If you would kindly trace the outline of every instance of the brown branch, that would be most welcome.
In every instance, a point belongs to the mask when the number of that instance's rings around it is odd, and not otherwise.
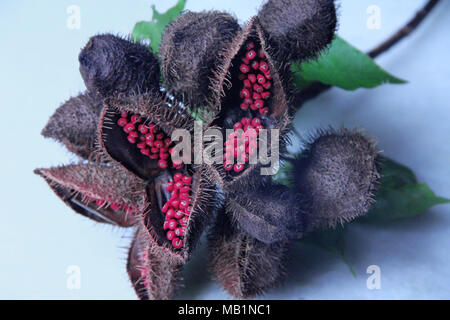
[[[393,35],[385,41],[367,53],[371,58],[375,58],[388,50],[410,34],[420,25],[440,0],[429,0],[422,9],[418,11],[414,17],[404,26]],[[311,84],[300,93],[298,99],[299,107],[305,102],[316,97],[331,88],[332,86],[323,84],[319,82],[315,82]]]

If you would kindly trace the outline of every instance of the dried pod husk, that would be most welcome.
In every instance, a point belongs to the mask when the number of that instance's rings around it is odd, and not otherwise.
[[[35,173],[43,177],[55,193],[69,206],[78,213],[98,222],[111,224],[123,227],[129,227],[136,223],[141,215],[146,205],[146,199],[145,186],[144,182],[123,170],[119,168],[110,166],[94,164],[79,164],[77,165],[70,165],[45,169],[36,169]]]
[[[142,119],[139,123],[145,126],[157,126],[160,133],[163,133],[166,138],[170,138],[174,129],[182,129],[192,132],[193,128],[193,119],[184,109],[179,107],[175,101],[170,101],[166,98],[154,93],[148,93],[144,94],[134,94],[127,96],[110,98],[105,100],[105,107],[100,117],[99,130],[99,136],[100,146],[99,151],[100,157],[106,161],[111,160],[116,163],[145,180],[147,180],[157,175],[165,169],[160,167],[158,163],[158,159],[152,159],[139,148],[136,145],[141,141],[130,142],[129,137],[125,131],[124,127],[119,125],[119,121],[122,117],[122,113],[127,113],[128,116],[137,115]],[[133,132],[138,132],[138,125],[136,124]],[[150,144],[145,147],[150,149]]]
[[[161,248],[154,243],[148,233],[147,229],[141,224],[139,224],[129,250],[127,262],[127,271],[133,287],[140,300],[167,300],[172,298],[178,286],[180,276],[179,276],[182,266],[179,261],[166,254]]]
[[[62,104],[51,117],[41,133],[45,137],[54,139],[65,145],[68,150],[87,160],[93,153],[95,149],[95,142],[97,134],[97,127],[99,120],[99,116],[104,103],[101,100],[87,93],[83,93],[71,98]]]
[[[143,219],[143,223],[154,243],[159,247],[161,252],[180,263],[184,263],[188,261],[193,250],[196,246],[205,228],[213,220],[218,209],[222,207],[223,203],[223,197],[214,182],[209,180],[206,168],[204,165],[194,169],[190,165],[176,171],[164,171],[158,176],[154,178],[153,182],[148,185],[147,191],[151,206],[147,209]],[[175,182],[177,174],[182,176],[191,178],[189,194],[188,207],[185,211],[185,215],[179,220],[173,222],[178,222],[177,226],[182,228],[182,236],[177,236],[183,243],[178,247],[174,247],[173,240],[168,236],[169,231],[177,229],[170,227],[170,220],[174,218],[169,217],[168,211],[164,209],[167,205],[171,206],[174,193],[168,191],[168,185]],[[175,211],[181,210],[181,201],[176,206]]]
[[[211,270],[214,278],[219,281],[224,288],[235,298],[246,299],[251,298],[281,284],[285,275],[286,256],[289,245],[289,241],[282,241],[270,244],[263,243],[244,233],[239,232],[230,219],[229,215],[221,214],[218,218],[215,226],[209,234]]]
[[[309,225],[311,229],[318,226],[334,226],[339,223],[347,222],[367,213],[374,201],[374,196],[380,177],[377,158],[377,152],[374,141],[365,137],[360,133],[343,129],[338,131],[330,130],[318,133],[317,138],[312,138],[305,151],[294,162],[294,183],[306,202],[308,214]]]
[[[258,163],[244,162],[244,170],[228,170],[223,163],[213,165],[226,191],[242,190],[251,187],[256,187],[265,181],[270,180],[270,174],[262,175],[261,168],[269,168],[272,164],[262,163],[261,158],[261,143],[267,146],[267,154],[269,159],[277,159],[285,153],[291,119],[289,113],[290,97],[290,89],[287,84],[290,77],[289,71],[272,59],[272,49],[267,45],[257,18],[253,18],[242,32],[238,34],[228,48],[222,52],[220,68],[212,82],[212,87],[216,89],[209,103],[209,109],[216,111],[217,115],[210,125],[223,129],[223,135],[227,138],[227,130],[232,130],[239,122],[243,123],[244,119],[256,119],[262,128],[267,130],[266,139],[258,135]],[[278,131],[278,136],[272,141],[272,135]],[[278,148],[272,148],[272,142],[277,143]]]
[[[105,97],[120,94],[127,94],[133,92],[160,91],[160,72],[158,60],[145,46],[110,34],[103,34],[101,35],[93,36],[79,54],[80,72],[87,88],[90,92]]]
[[[269,44],[276,50],[278,59],[286,61],[293,60],[302,61],[314,58],[333,40],[337,22],[335,5],[333,0],[269,0],[261,9],[258,14],[261,25],[267,35]]]
[[[236,223],[238,229],[262,242],[268,244],[280,241],[298,239],[302,237],[307,228],[306,223],[306,213],[304,209],[305,205],[299,195],[294,191],[283,185],[267,184],[255,190],[237,192],[228,195],[226,204],[227,212],[231,214]]]
[[[194,106],[199,107],[204,105],[211,94],[210,80],[217,68],[218,55],[233,39],[240,29],[237,19],[226,13],[217,11],[193,12],[187,11],[167,26],[162,37],[160,48],[160,57],[165,86],[175,97]]]

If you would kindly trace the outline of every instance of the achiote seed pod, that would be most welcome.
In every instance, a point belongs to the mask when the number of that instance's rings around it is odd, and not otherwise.
[[[357,217],[366,214],[374,201],[374,196],[380,177],[377,160],[377,153],[374,141],[365,137],[360,133],[343,129],[338,131],[329,131],[319,132],[316,139],[312,138],[312,142],[308,144],[305,151],[293,162],[295,170],[294,175],[294,182],[305,202],[305,207],[308,213],[309,229],[311,230],[319,226],[332,226],[350,221]]]

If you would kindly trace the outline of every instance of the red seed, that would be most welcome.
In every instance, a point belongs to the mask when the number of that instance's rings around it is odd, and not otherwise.
[[[267,63],[268,62],[262,61],[260,64],[259,70],[260,69],[263,73],[267,73],[265,72],[269,71],[269,67]]]
[[[146,147],[146,143],[144,142],[140,142],[142,143],[138,143],[137,146],[139,149],[142,149]]]
[[[127,112],[122,112],[121,115],[122,118],[127,118],[128,116]]]
[[[263,91],[263,87],[261,85],[255,84],[253,87],[254,91],[258,93],[262,93]]]
[[[186,185],[190,185],[190,184],[192,181],[192,177],[186,176],[185,175],[182,179],[183,183]]]
[[[267,80],[271,80],[272,79],[270,71],[268,71],[264,73],[265,76]]]
[[[258,70],[259,68],[259,63],[257,61],[253,61],[251,65],[251,66],[254,70]]]
[[[263,107],[264,105],[264,101],[262,100],[256,100],[255,103],[256,107],[259,109]]]
[[[185,209],[188,205],[188,202],[184,200],[182,200],[181,202],[180,200],[180,204],[179,208],[181,209]]]
[[[180,180],[176,182],[175,181],[174,188],[178,190],[182,188],[183,186],[183,182]]]
[[[247,79],[246,79],[243,81],[244,87],[249,88],[251,87],[251,82]]]
[[[180,193],[188,193],[190,191],[190,187],[188,186],[184,186],[180,189]]]
[[[250,104],[250,109],[255,111],[259,108],[254,104],[252,104],[251,106]]]
[[[148,130],[148,128],[144,125],[140,124],[142,125],[139,125],[138,130],[140,132],[143,134],[146,134]]]
[[[260,114],[263,115],[267,114],[269,110],[267,107],[265,107],[260,109],[259,110]]]
[[[174,190],[174,186],[173,182],[169,182],[166,187],[166,191],[172,192]]]
[[[129,123],[125,125],[123,130],[127,133],[131,133],[130,132],[135,130],[135,126],[131,123]]]
[[[234,165],[233,170],[238,173],[239,172],[241,172],[244,168],[244,164],[238,163]]]
[[[251,50],[246,53],[246,58],[250,60],[254,59],[256,56],[256,52],[253,50]]]
[[[176,236],[175,231],[169,230],[171,231],[168,231],[166,235],[168,240],[172,241],[175,237]]]
[[[264,99],[268,99],[270,96],[270,92],[263,92],[262,94],[261,92],[261,97]]]
[[[184,236],[184,229],[179,227],[175,229],[175,235],[178,236]]]
[[[155,133],[159,131],[157,125],[153,124],[149,124],[148,126],[149,130],[151,133]]]
[[[151,154],[149,156],[150,159],[155,160],[159,158],[159,155],[155,153]]]
[[[116,203],[112,203],[110,206],[111,209],[115,211],[119,209],[120,207],[120,205]]]
[[[158,154],[159,152],[159,148],[155,147],[153,147],[150,149],[153,154]],[[159,156],[158,157],[159,159]]]
[[[246,75],[244,74],[239,74],[238,78],[239,78],[240,81],[244,81],[242,80],[246,79]]]
[[[172,218],[174,217],[176,212],[175,211],[173,208],[170,208],[167,210],[166,217]]]
[[[250,122],[250,119],[246,117],[244,117],[241,119],[241,123],[244,125]]]
[[[173,178],[175,182],[182,181],[183,176],[182,173],[178,172],[174,174]]]
[[[180,160],[173,160],[172,163],[174,168],[177,169],[181,169],[183,167],[184,163]]]
[[[163,229],[165,230],[169,229],[169,221],[167,220],[165,220],[163,225]]]
[[[190,220],[188,220],[189,218],[187,217],[182,218],[180,221],[179,221],[182,227],[187,227],[188,221]]]
[[[271,82],[267,81],[263,84],[263,87],[267,90],[269,90],[271,87]]]
[[[99,206],[99,207],[104,205],[105,204],[105,200],[101,200],[99,199],[97,200],[96,201],[96,205]]]
[[[140,149],[141,153],[145,155],[149,156],[150,152],[151,151],[147,148],[144,148]]]
[[[125,118],[120,118],[117,122],[118,125],[122,127],[124,127],[127,123],[127,119]]]
[[[141,121],[141,119],[140,115],[135,114],[131,116],[131,122],[133,123],[137,123]]]
[[[183,245],[183,241],[182,240],[178,238],[174,238],[172,241],[172,244],[174,248],[178,249],[182,248]]]
[[[242,128],[242,123],[238,122],[234,124],[233,127],[234,130],[237,130]]]
[[[241,72],[245,74],[249,72],[250,70],[249,66],[246,64],[241,64],[240,69]]]
[[[257,78],[257,82],[261,84],[262,84],[266,83],[266,79],[263,75],[259,74],[258,74]]]
[[[184,212],[185,211],[177,210],[174,215],[174,216],[176,219],[180,219],[184,217]],[[182,209],[184,208],[179,207]]]
[[[146,140],[151,141],[155,140],[154,139],[154,135],[151,133],[147,133],[145,136]]]
[[[256,127],[257,126],[261,124],[261,120],[259,118],[255,117],[256,118],[253,118],[251,122],[252,126]]]
[[[169,154],[164,152],[160,152],[160,153],[159,155],[160,159],[165,160],[169,158]]]
[[[243,60],[241,61],[245,63],[244,64],[248,65],[250,62],[250,60],[246,57],[244,57],[240,60]]]
[[[170,206],[170,203],[168,202],[164,204],[162,208],[162,212],[165,213],[167,212]]]
[[[166,160],[161,159],[161,160],[158,161],[158,166],[162,169],[166,169],[168,166],[168,164]]]
[[[227,171],[231,171],[233,168],[233,164],[231,163],[232,164],[228,163],[225,163],[224,165],[224,169]]]
[[[136,138],[140,137],[139,136],[139,134],[135,131],[131,131],[129,134],[129,136]]]
[[[171,219],[168,221],[168,225],[169,229],[173,230],[177,227],[178,223],[175,219]]]
[[[249,96],[249,98],[245,98],[244,101],[245,104],[249,105],[253,103],[253,98],[252,100]]]
[[[134,137],[130,136],[127,137],[127,138],[129,142],[133,144],[136,143],[136,139]]]
[[[156,139],[160,140],[164,139],[165,135],[164,133],[160,133],[156,135]]]
[[[255,46],[253,42],[248,42],[246,45],[246,49],[249,50],[254,49]]]
[[[255,83],[256,81],[256,76],[254,74],[250,74],[248,75],[248,79],[251,83]]]
[[[186,200],[184,201],[189,201],[189,197],[188,192],[182,192],[182,190],[180,190],[180,194],[179,198],[181,201]]]
[[[241,98],[246,98],[250,96],[250,92],[249,90],[244,88],[244,89],[241,90],[240,95]]]

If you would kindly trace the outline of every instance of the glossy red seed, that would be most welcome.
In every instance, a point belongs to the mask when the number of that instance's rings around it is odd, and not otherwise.
[[[239,68],[241,72],[245,74],[249,72],[250,71],[250,67],[246,64],[241,64],[240,68]]]
[[[169,229],[169,221],[167,220],[165,220],[163,225],[163,229],[165,230]]]
[[[233,164],[231,163],[225,163],[224,165],[224,169],[227,171],[229,171],[233,170]]]
[[[249,97],[250,98],[245,98],[244,101],[245,104],[250,105],[253,103],[253,99]]]
[[[182,181],[183,176],[182,173],[178,172],[174,174],[173,178],[175,182]]]
[[[164,133],[159,133],[156,135],[156,139],[159,140],[160,140],[164,139],[165,135]]]
[[[244,57],[240,60],[243,62],[244,62],[244,64],[248,65],[250,62],[250,60],[246,57]]]
[[[164,142],[161,140],[157,140],[154,142],[154,146],[159,149],[160,147],[161,149],[164,145]]]
[[[254,42],[248,42],[246,45],[246,49],[249,50],[254,49],[255,45],[254,46]]]
[[[166,191],[172,192],[174,190],[174,186],[173,182],[169,182],[166,187]]]
[[[245,88],[241,90],[240,95],[241,98],[246,98],[250,96],[250,91],[247,89]]]
[[[146,140],[151,141],[155,140],[154,139],[154,135],[151,133],[147,133],[145,136]]]
[[[251,50],[246,53],[246,58],[250,60],[254,59],[256,56],[256,52],[253,50]]]
[[[248,75],[248,79],[251,83],[255,83],[257,78],[256,77],[254,74],[250,74]]]
[[[118,125],[122,127],[124,127],[128,122],[126,118],[120,118],[117,122]]]
[[[178,209],[175,213],[174,217],[177,219],[180,219],[184,217],[184,211],[179,210]],[[180,205],[180,209],[183,209],[185,208],[181,208],[181,207]]]
[[[159,155],[155,153],[151,154],[149,156],[150,159],[155,160],[159,158]]]
[[[269,67],[267,63],[268,62],[262,61],[260,64],[259,68],[261,72],[262,71],[264,73],[268,71],[269,69]]]
[[[127,112],[122,112],[121,115],[122,118],[127,118],[128,116]]]
[[[139,125],[138,130],[140,132],[143,134],[146,134],[148,130],[148,128],[144,125],[140,124],[142,125]]]
[[[127,139],[129,142],[133,144],[136,143],[136,138],[132,137],[133,136],[128,136]]]
[[[257,82],[261,84],[265,84],[266,83],[266,79],[263,75],[259,74],[258,74],[257,78]]]
[[[271,87],[271,82],[267,81],[263,84],[263,87],[267,90],[269,90]]]
[[[183,242],[182,240],[178,238],[175,238],[172,240],[172,244],[174,248],[179,249],[183,247]]]
[[[166,217],[173,218],[175,215],[175,210],[172,208],[170,208],[167,210]]]
[[[264,92],[262,93],[261,94],[261,98],[266,99],[268,99],[270,96],[270,92]]]
[[[238,173],[239,172],[240,172],[244,169],[244,165],[240,163],[238,163],[234,165],[233,170]]]
[[[260,109],[259,110],[260,114],[263,115],[267,114],[269,110],[267,107],[265,107]]]
[[[140,142],[142,143],[138,143],[137,146],[139,149],[142,149],[146,147],[146,143],[144,142]]]
[[[139,134],[135,131],[131,131],[129,134],[129,136],[136,138],[140,137],[139,136]]]
[[[192,177],[189,176],[185,176],[182,178],[182,182],[186,185],[190,185],[190,184],[192,181]]]
[[[161,160],[158,161],[158,166],[162,169],[166,169],[168,166],[168,164],[166,160],[161,159]]]
[[[256,99],[255,104],[258,109],[264,107],[264,101],[262,100],[257,100]]]
[[[133,123],[137,123],[141,121],[141,119],[140,115],[135,114],[131,116],[131,122]]]
[[[188,193],[190,191],[190,187],[186,185],[187,186],[183,186],[180,190],[181,193]]]
[[[159,148],[155,147],[153,147],[150,149],[153,154],[158,154],[159,152]],[[158,157],[159,159],[159,154]]]
[[[180,227],[179,227],[175,229],[175,235],[178,236],[184,236],[184,229]]]
[[[99,206],[99,207],[104,205],[105,203],[105,201],[103,200],[98,200],[100,199],[96,200],[96,205]]]
[[[162,212],[165,213],[167,212],[170,206],[170,203],[168,202],[164,204],[162,208]]]
[[[263,92],[263,87],[261,85],[257,84],[256,83],[253,87],[254,90],[257,94],[258,92],[258,94]]]
[[[256,118],[253,118],[251,122],[252,126],[256,127],[256,126],[261,124],[261,120],[259,118],[255,117]]]
[[[272,78],[270,71],[268,71],[264,73],[265,76],[267,80],[271,80]]]
[[[130,132],[135,130],[135,126],[131,123],[129,123],[125,125],[123,130],[127,133],[131,133]]]
[[[245,88],[250,88],[251,86],[251,82],[247,79],[246,78],[243,82]]]
[[[168,240],[172,241],[176,236],[175,231],[169,230],[171,231],[168,231],[166,235]]]
[[[161,158],[159,159],[166,160],[169,158],[169,154],[164,152],[160,152],[159,156]]]
[[[169,229],[173,230],[177,227],[178,223],[177,220],[173,219],[171,219],[168,221],[168,225]]]
[[[259,68],[259,63],[257,61],[253,61],[251,65],[251,66],[254,70],[258,70]]]
[[[147,148],[143,148],[139,150],[141,151],[141,153],[148,156],[150,155],[150,150]]]
[[[256,111],[258,109],[256,105],[255,104],[251,104],[253,105],[250,105],[250,109]]]
[[[244,125],[250,122],[252,120],[246,117],[244,117],[241,119],[241,123]]]
[[[242,123],[238,122],[234,124],[233,127],[234,130],[237,130],[242,128]]]
[[[120,206],[120,205],[116,203],[112,203],[110,206],[111,209],[115,211],[119,210]]]
[[[249,105],[245,103],[241,103],[240,106],[241,109],[245,111],[247,111],[249,107]]]
[[[261,48],[258,52],[258,56],[262,59],[266,58],[266,56],[263,50]]]

